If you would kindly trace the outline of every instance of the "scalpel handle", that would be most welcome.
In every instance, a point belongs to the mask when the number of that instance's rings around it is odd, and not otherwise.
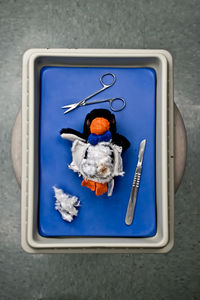
[[[138,173],[137,168],[134,177],[133,183],[130,196],[128,205],[126,215],[125,222],[127,225],[131,225],[133,220],[135,208],[137,197],[140,181],[141,172],[139,171]]]

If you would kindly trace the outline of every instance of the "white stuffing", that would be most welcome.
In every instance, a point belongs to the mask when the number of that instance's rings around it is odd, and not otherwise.
[[[94,146],[88,143],[85,143],[79,140],[74,140],[72,147],[72,161],[69,168],[76,172],[85,179],[88,179],[96,182],[103,183],[108,183],[108,195],[111,197],[114,186],[114,182],[113,178],[116,176],[124,176],[122,159],[121,155],[122,151],[122,147],[116,145],[111,142],[101,142]]]
[[[83,159],[82,163],[81,164],[81,169],[83,173],[86,177],[90,177],[99,178],[105,179],[111,176],[113,172],[112,156],[113,150],[107,145],[99,143],[100,144],[94,145],[96,146],[90,145],[87,149],[87,158]]]
[[[55,193],[56,202],[55,203],[55,209],[59,211],[61,215],[64,220],[70,222],[72,221],[74,216],[77,216],[78,212],[79,211],[75,208],[80,206],[80,202],[76,196],[72,196],[68,194],[64,193],[62,189],[59,189],[54,186],[53,188]]]

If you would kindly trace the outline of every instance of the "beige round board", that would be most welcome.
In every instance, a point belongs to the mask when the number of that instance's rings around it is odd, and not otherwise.
[[[174,114],[175,120],[175,190],[176,192],[181,182],[184,172],[186,162],[187,148],[187,141],[186,132],[183,120],[181,115],[176,105],[175,106]],[[21,185],[21,163],[22,159],[21,144],[22,140],[21,121],[22,123],[21,114],[21,109],[18,114],[12,130],[11,147],[11,154],[14,171],[19,185]]]

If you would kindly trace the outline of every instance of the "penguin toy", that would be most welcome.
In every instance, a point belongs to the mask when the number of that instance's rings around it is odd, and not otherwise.
[[[84,124],[83,133],[81,133],[71,128],[63,129],[59,132],[62,138],[73,142],[71,152],[72,150],[72,161],[69,168],[84,178],[80,184],[96,192],[97,197],[107,192],[107,196],[111,196],[114,188],[114,176],[124,176],[121,153],[122,154],[130,145],[129,141],[123,136],[117,133],[116,132],[116,123],[115,116],[109,110],[103,109],[95,109],[86,115]]]

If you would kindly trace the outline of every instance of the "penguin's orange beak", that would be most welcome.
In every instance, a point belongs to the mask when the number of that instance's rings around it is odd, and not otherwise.
[[[102,117],[98,117],[94,119],[91,123],[90,128],[90,132],[94,134],[101,135],[103,134],[110,129],[110,124],[108,120]]]

